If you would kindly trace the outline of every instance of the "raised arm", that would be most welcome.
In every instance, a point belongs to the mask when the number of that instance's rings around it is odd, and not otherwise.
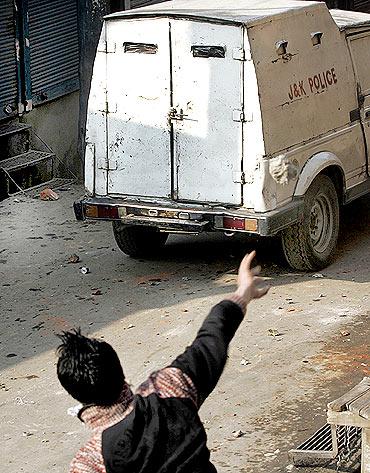
[[[251,268],[252,261],[255,256],[255,250],[244,257],[239,267],[237,287],[236,291],[220,303],[214,306],[204,321],[193,343],[179,356],[175,359],[171,366],[178,368],[190,377],[196,387],[198,395],[198,406],[200,406],[215,387],[223,371],[227,357],[228,346],[245,315],[247,306],[251,300],[260,298],[268,292],[269,287],[263,284],[263,279],[259,277],[260,267]]]

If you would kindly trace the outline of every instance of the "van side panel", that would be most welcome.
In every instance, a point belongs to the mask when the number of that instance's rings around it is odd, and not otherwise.
[[[254,63],[256,67],[264,127],[264,137],[267,154],[273,154],[300,143],[312,139],[333,129],[341,127],[350,122],[349,112],[357,108],[356,87],[349,52],[344,40],[326,8],[320,10],[301,11],[293,16],[251,27],[248,31]],[[322,33],[321,44],[314,46],[312,36],[316,33]],[[277,48],[286,41],[286,54],[281,54],[285,47]]]
[[[283,154],[298,168],[298,175],[310,158],[318,153],[325,151],[332,153],[337,157],[345,177],[345,187],[349,188],[363,181],[365,177],[365,150],[363,133],[359,119],[355,119],[356,112],[359,108],[355,78],[350,56],[344,34],[339,31],[325,7],[320,12],[314,11],[296,14],[295,18],[285,19],[254,26],[248,30],[257,76],[261,105],[264,137],[267,159],[272,156]],[[279,207],[291,201],[298,179],[293,179],[286,185],[276,185],[275,206]],[[278,46],[283,46],[286,41],[286,54],[279,54]],[[318,37],[318,33],[322,33],[319,44],[314,44]]]

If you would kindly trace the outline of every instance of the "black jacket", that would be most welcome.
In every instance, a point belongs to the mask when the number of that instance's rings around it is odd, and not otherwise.
[[[210,454],[206,444],[207,440],[206,433],[198,415],[198,409],[217,384],[226,362],[228,346],[243,318],[243,313],[240,307],[233,302],[226,300],[214,306],[203,323],[194,341],[170,366],[151,375],[146,383],[141,386],[134,397],[131,411],[123,420],[103,432],[102,439],[102,450],[107,473],[215,473],[216,469],[209,460]]]

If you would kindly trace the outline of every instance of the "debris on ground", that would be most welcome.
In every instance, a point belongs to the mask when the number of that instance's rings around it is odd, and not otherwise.
[[[241,362],[240,360],[240,363],[242,366],[246,366],[251,364],[251,362],[245,358],[242,358]]]
[[[79,255],[75,254],[71,254],[73,255],[70,255],[68,259],[68,263],[73,264],[80,262],[80,258]]]
[[[90,273],[90,269],[87,267],[80,267],[80,272],[85,275],[89,273]]]
[[[275,459],[277,455],[278,454],[280,453],[280,449],[277,449],[273,452],[269,452],[264,454],[264,455],[266,458]]]
[[[314,278],[324,278],[325,276],[321,273],[316,273],[311,276]]]
[[[135,327],[135,325],[131,324],[130,324],[126,327],[124,327],[124,330],[129,329],[131,329]]]
[[[25,398],[20,397],[16,397],[14,400],[14,403],[18,405],[26,405],[35,404],[35,402],[31,400],[29,400]]]
[[[346,330],[341,330],[343,331],[340,331],[341,336],[345,337],[350,336],[350,332]]]
[[[234,438],[239,438],[245,435],[247,433],[240,430],[235,430],[237,431],[233,431],[232,434]]]
[[[32,330],[37,330],[37,331],[43,328],[45,322],[43,321],[31,327]]]
[[[59,199],[59,195],[51,189],[50,188],[46,188],[40,192],[40,199],[45,201],[49,201],[50,200],[54,201]]]
[[[269,330],[268,328],[268,335],[274,337],[282,336],[283,335],[279,330],[270,328]]]
[[[30,380],[39,378],[39,376],[34,374],[30,374],[32,375],[28,375],[21,377],[17,378],[19,379],[23,379]]]

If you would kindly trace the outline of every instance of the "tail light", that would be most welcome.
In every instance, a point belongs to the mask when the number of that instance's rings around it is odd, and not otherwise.
[[[87,218],[91,218],[114,219],[118,219],[119,217],[118,211],[118,207],[111,206],[95,205],[91,205],[89,204],[85,206],[85,215]]]
[[[244,218],[236,217],[223,217],[222,222],[222,229],[235,230],[244,231],[257,232],[258,228],[258,223],[257,219]]]

